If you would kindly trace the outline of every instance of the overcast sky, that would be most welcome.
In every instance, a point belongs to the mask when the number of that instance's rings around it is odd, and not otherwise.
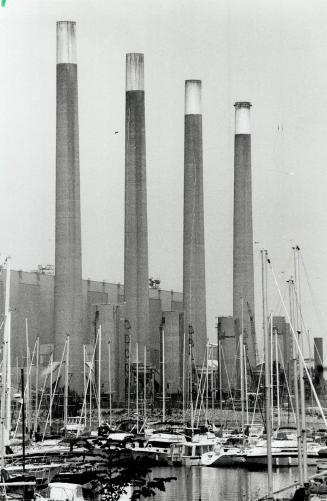
[[[162,289],[182,290],[184,79],[202,79],[203,94],[204,182],[208,335],[213,340],[216,315],[232,314],[233,133],[235,100],[252,101],[252,149],[254,232],[255,256],[257,329],[261,330],[260,248],[267,247],[283,290],[291,271],[291,244],[300,244],[316,300],[314,309],[303,275],[302,283],[303,313],[307,326],[315,336],[322,335],[322,325],[314,311],[327,308],[327,30],[327,1],[323,0],[8,0],[0,11],[0,251],[3,256],[11,254],[14,269],[34,270],[38,264],[54,263],[56,20],[73,20],[77,22],[83,262],[83,277],[123,283],[125,52],[145,52],[146,123],[149,241],[149,275],[161,280]],[[273,287],[269,305],[277,305],[276,313],[281,312]]]

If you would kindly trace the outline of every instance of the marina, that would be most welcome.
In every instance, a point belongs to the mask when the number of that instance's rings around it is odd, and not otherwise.
[[[327,9],[322,0],[296,1],[251,0],[121,1],[88,0],[2,0],[0,7],[0,61],[2,70],[0,93],[0,501],[129,501],[151,499],[174,501],[327,501],[327,467],[326,278],[327,218],[325,190],[327,183],[326,115],[327,49]]]

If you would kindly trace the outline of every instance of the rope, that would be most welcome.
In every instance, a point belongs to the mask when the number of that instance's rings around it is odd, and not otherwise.
[[[236,412],[234,404],[234,399],[231,391],[231,387],[229,378],[226,365],[224,353],[222,348],[222,356],[226,373],[228,385],[229,392],[232,402],[233,411],[234,415],[235,422],[237,426],[239,425],[236,414]]]
[[[282,297],[272,265],[270,259],[266,258],[268,263],[276,286],[279,292],[286,316],[289,322],[292,334],[300,357],[304,368],[306,372],[310,385],[318,407],[320,411],[322,418],[327,430],[327,422],[318,397],[311,378],[309,371],[306,364],[301,350],[299,344],[298,339],[285,304]]]

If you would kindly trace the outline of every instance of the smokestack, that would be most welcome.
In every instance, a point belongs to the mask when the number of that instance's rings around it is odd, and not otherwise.
[[[144,54],[131,53],[126,55],[126,105],[125,128],[125,251],[124,274],[124,286],[126,306],[126,317],[131,327],[132,348],[135,353],[135,342],[139,342],[139,356],[142,360],[144,343],[150,348],[149,337],[149,296],[147,206],[146,177],[145,119],[144,68]]]
[[[82,333],[82,285],[81,240],[80,189],[79,156],[78,103],[77,74],[76,39],[76,22],[60,21],[57,25],[57,87],[56,110],[56,222],[55,245],[55,292],[54,315],[54,329],[55,359],[60,361],[66,338],[66,334],[70,336],[70,372],[72,376],[70,380],[70,387],[79,392],[83,391],[83,379],[81,375],[83,370],[82,353],[83,338]]]
[[[243,303],[243,325],[244,339],[247,345],[249,362],[253,368],[256,364],[256,344],[254,328],[254,281],[253,258],[252,200],[251,173],[251,141],[250,114],[251,102],[235,102],[235,138],[234,161],[234,215],[233,270],[233,314],[235,322],[238,326],[237,339],[240,332],[242,321],[242,301]]]
[[[184,142],[184,223],[183,246],[183,290],[184,312],[185,318],[184,323],[186,335],[188,335],[189,330],[193,331],[194,353],[197,365],[202,365],[206,344],[207,335],[206,330],[206,306],[205,273],[204,221],[203,192],[202,128],[201,81],[197,80],[186,80],[185,85],[185,131]]]

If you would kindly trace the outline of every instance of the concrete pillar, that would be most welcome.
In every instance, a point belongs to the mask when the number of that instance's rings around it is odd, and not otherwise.
[[[146,168],[145,127],[144,80],[144,54],[131,53],[126,55],[126,106],[125,129],[125,250],[124,273],[124,289],[126,305],[126,315],[131,327],[130,332],[132,339],[132,353],[135,353],[135,342],[139,342],[139,358],[143,361],[143,351],[145,343],[150,352],[149,330],[148,243],[147,214]]]
[[[201,80],[186,80],[185,85],[185,126],[184,149],[184,222],[183,245],[183,278],[184,324],[186,336],[188,336],[188,326],[192,325],[193,330],[194,354],[197,365],[202,365],[205,352],[207,335],[206,328],[206,304],[204,222],[203,191],[202,129],[201,86]]]
[[[60,360],[67,333],[70,337],[70,371],[72,375],[69,386],[80,393],[83,389],[83,379],[81,375],[83,368],[82,337],[82,285],[81,240],[80,189],[79,156],[78,101],[76,44],[76,22],[60,21],[57,25],[57,93],[56,104],[57,108],[56,137],[56,221],[55,244],[55,284],[54,329],[55,359]]]
[[[254,281],[253,258],[252,200],[251,173],[251,143],[250,112],[251,104],[247,102],[236,102],[235,107],[235,138],[234,161],[234,223],[233,246],[233,315],[236,323],[241,330],[242,316],[242,298],[243,300],[243,324],[244,340],[247,345],[249,361],[253,369],[256,363],[256,348],[255,335],[253,331],[254,321]],[[237,341],[240,332],[237,332]]]

